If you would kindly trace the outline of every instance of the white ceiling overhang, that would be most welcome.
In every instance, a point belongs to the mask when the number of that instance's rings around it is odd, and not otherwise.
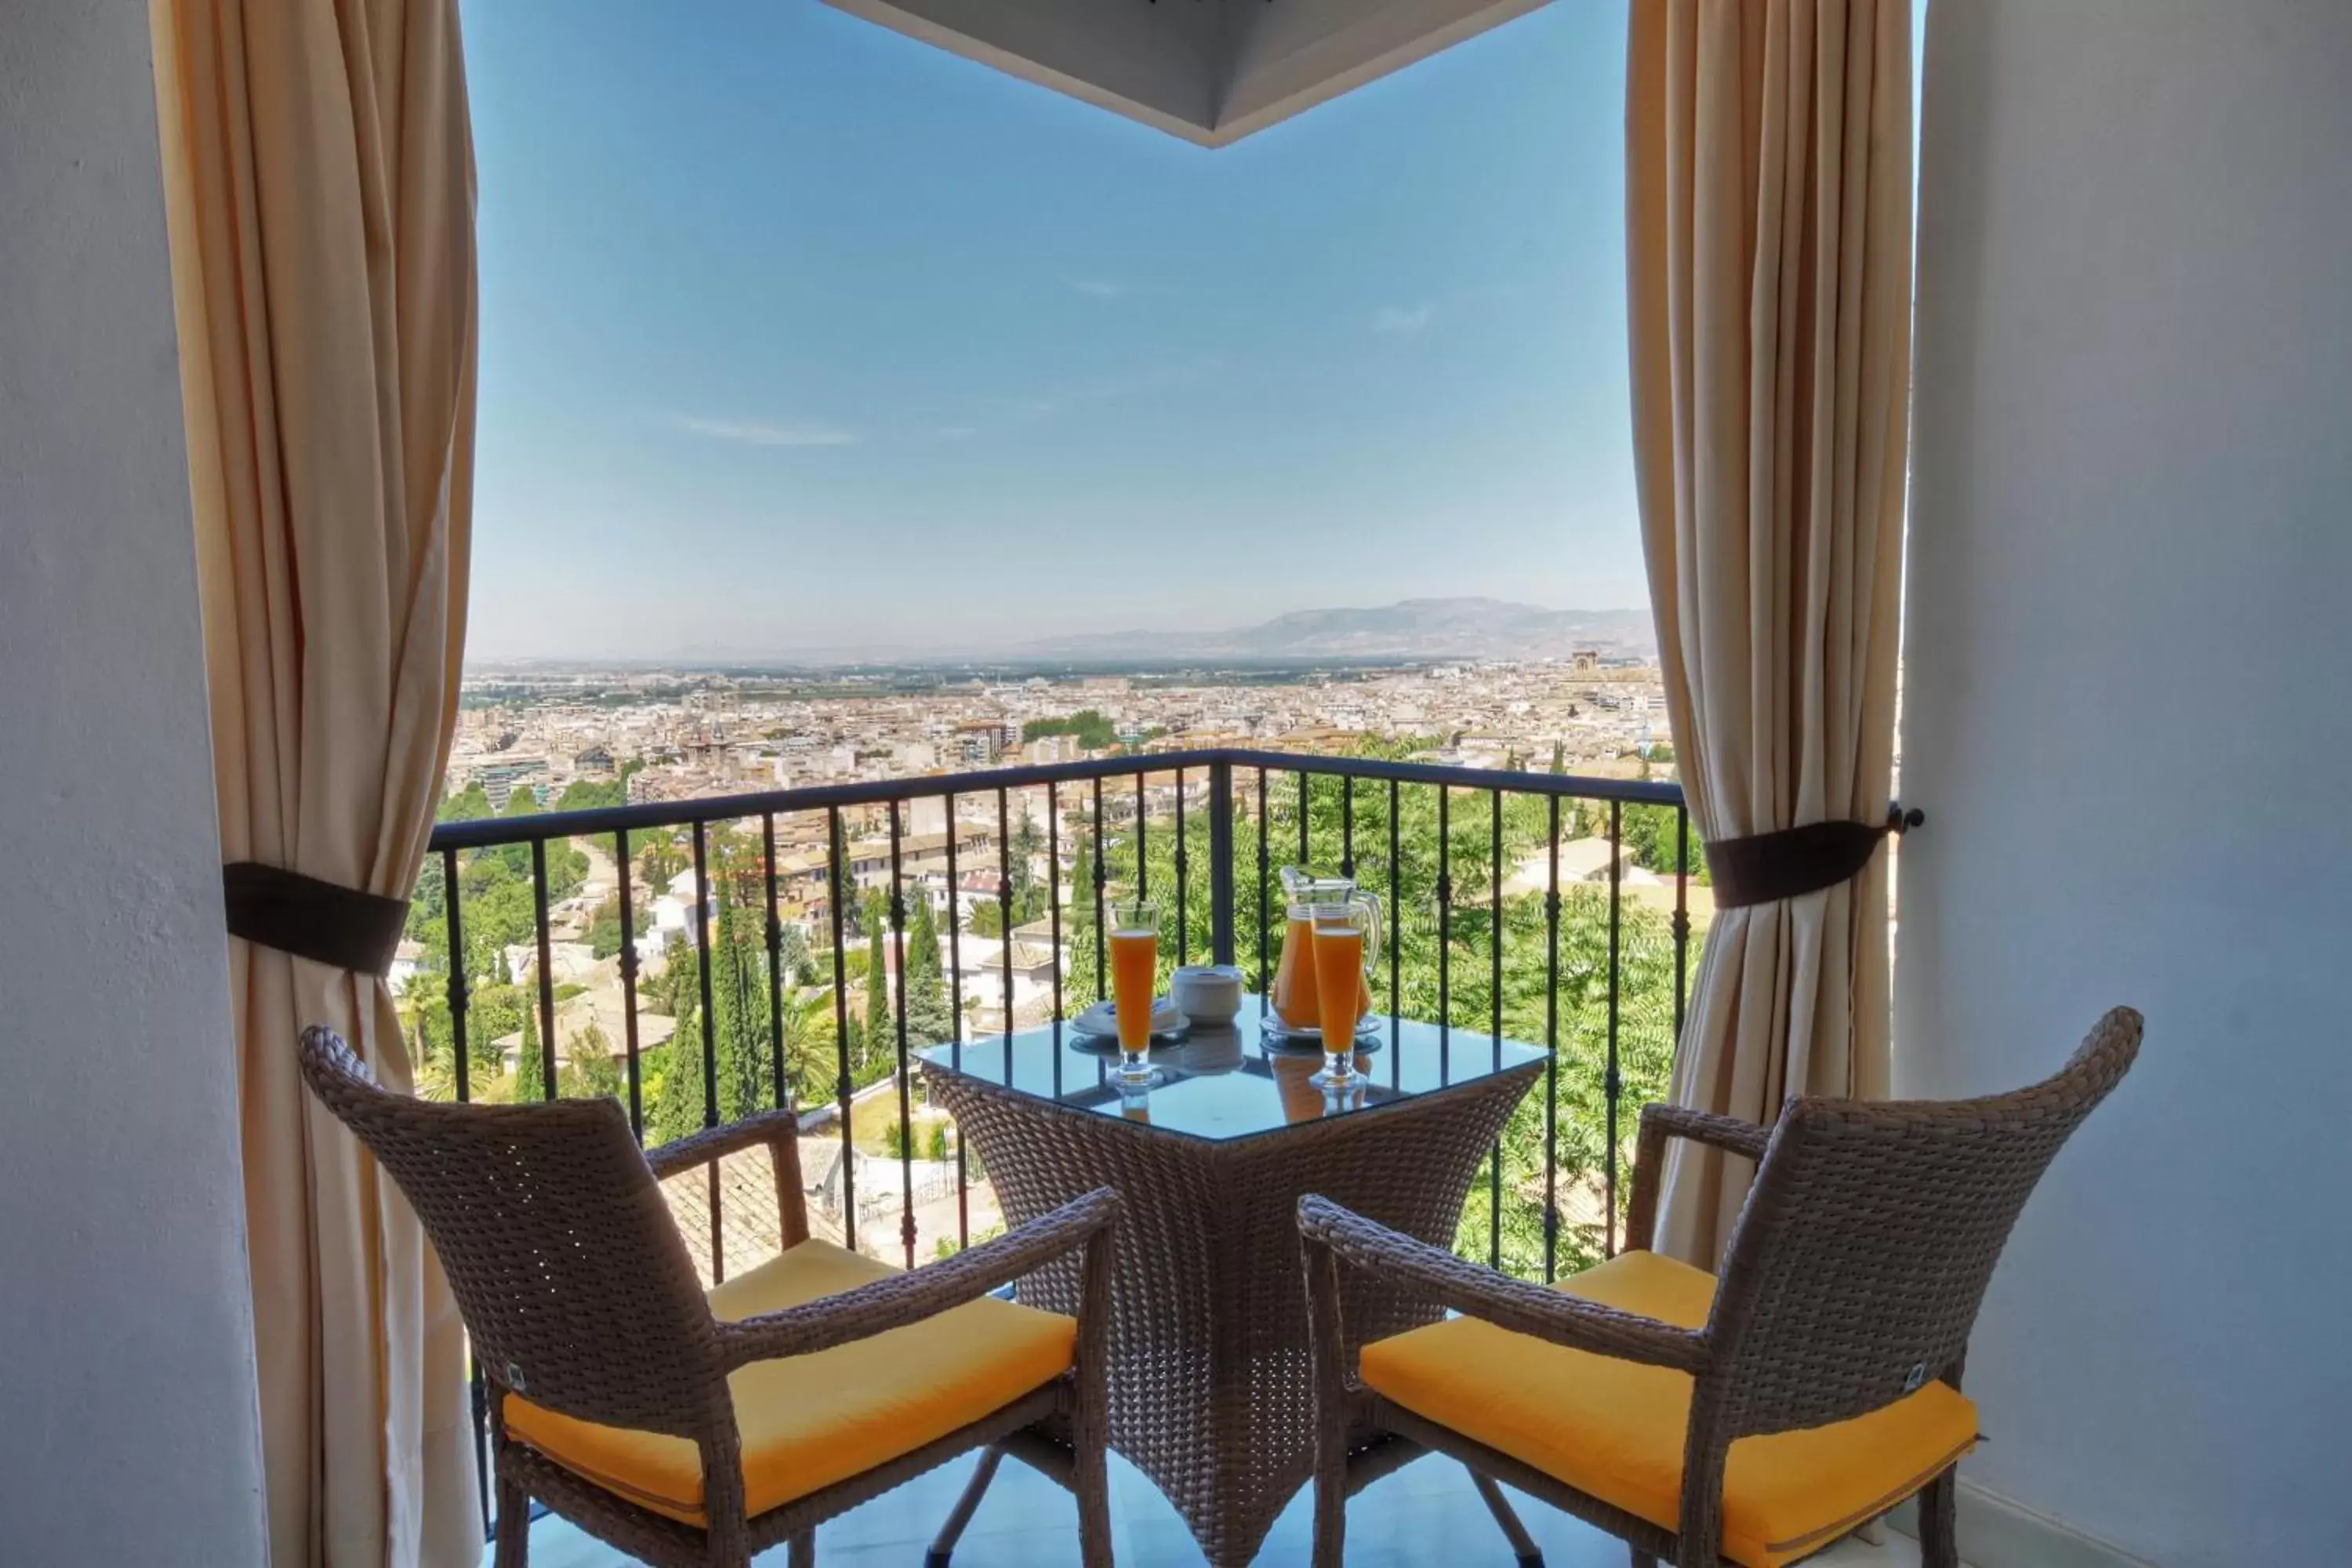
[[[1547,4],[1549,0],[825,0],[837,8],[1034,82],[1107,108],[1204,146],[1226,144]]]

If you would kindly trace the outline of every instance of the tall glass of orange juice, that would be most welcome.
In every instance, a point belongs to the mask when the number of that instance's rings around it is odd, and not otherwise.
[[[1119,1078],[1130,1086],[1149,1083],[1153,1076],[1147,1061],[1157,978],[1160,909],[1152,900],[1123,900],[1112,905],[1109,949],[1114,1005],[1122,1058]]]
[[[1330,1092],[1352,1088],[1360,1076],[1355,1065],[1354,1036],[1361,1019],[1370,973],[1377,961],[1381,931],[1378,901],[1369,894],[1360,892],[1345,902],[1317,904],[1311,907],[1310,944],[1325,1059],[1323,1069],[1310,1079]]]

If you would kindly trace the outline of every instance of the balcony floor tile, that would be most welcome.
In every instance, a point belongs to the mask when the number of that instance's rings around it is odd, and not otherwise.
[[[1349,1504],[1349,1568],[1409,1568],[1437,1562],[1508,1568],[1510,1553],[1460,1468],[1433,1457],[1376,1483]],[[956,1568],[1078,1568],[1075,1510],[1067,1493],[1015,1462],[1005,1464],[955,1554]],[[963,1486],[975,1460],[964,1458],[825,1525],[818,1534],[819,1568],[901,1568],[921,1561],[921,1550]],[[1115,1551],[1121,1568],[1199,1568],[1204,1560],[1171,1505],[1142,1475],[1114,1454],[1111,1471]],[[1513,1502],[1544,1550],[1548,1568],[1624,1568],[1623,1544],[1516,1492]],[[548,1517],[533,1526],[531,1568],[620,1568],[629,1561],[557,1518]],[[1280,1517],[1256,1561],[1265,1568],[1307,1563],[1310,1535],[1309,1500],[1303,1490]],[[1848,1541],[1815,1561],[1824,1568],[1917,1568],[1918,1550],[1909,1539],[1889,1531],[1883,1546]],[[785,1568],[785,1552],[781,1548],[759,1558],[760,1568]]]

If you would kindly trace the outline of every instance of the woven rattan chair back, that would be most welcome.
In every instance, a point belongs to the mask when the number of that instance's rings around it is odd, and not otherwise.
[[[1720,1435],[1729,1437],[1816,1426],[1874,1411],[1933,1378],[1957,1375],[1987,1285],[2016,1217],[2059,1147],[2124,1076],[2138,1051],[2143,1024],[2137,1012],[2119,1007],[2103,1017],[2064,1067],[2051,1079],[2015,1092],[1968,1101],[1875,1103],[1817,1099],[1792,1100],[1777,1124],[1727,1249],[1711,1324],[1718,1356],[1698,1392],[1701,1404],[1719,1401]]]
[[[517,1106],[464,1106],[429,1102],[383,1090],[338,1035],[314,1026],[301,1035],[300,1070],[317,1098],[363,1142],[416,1212],[451,1283],[478,1360],[496,1383],[545,1407],[585,1420],[695,1438],[733,1424],[709,1310],[656,1184],[617,1103],[606,1099]]]

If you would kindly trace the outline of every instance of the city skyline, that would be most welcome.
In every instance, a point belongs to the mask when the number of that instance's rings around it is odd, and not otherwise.
[[[681,28],[627,5],[470,5],[466,10],[479,164],[484,329],[469,658],[679,658],[715,649],[782,656],[849,647],[932,658],[1082,633],[1247,626],[1291,611],[1461,595],[1598,610],[1646,603],[1631,475],[1622,312],[1620,5],[1547,8],[1234,147],[1208,153],[818,6],[711,5]]]

